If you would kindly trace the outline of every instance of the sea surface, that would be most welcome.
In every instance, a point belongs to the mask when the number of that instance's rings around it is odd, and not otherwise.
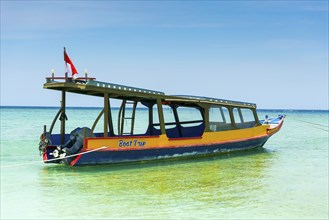
[[[285,114],[286,118],[281,131],[269,139],[263,148],[239,153],[233,153],[212,157],[180,160],[114,165],[104,165],[73,167],[43,163],[38,151],[39,138],[45,124],[49,127],[59,108],[23,107],[1,107],[1,147],[1,219],[328,219],[328,175],[328,134],[329,111],[265,110],[259,110],[259,118],[263,119],[267,115],[274,118],[279,114]],[[100,111],[96,108],[68,108],[67,132],[78,126],[91,126]]]

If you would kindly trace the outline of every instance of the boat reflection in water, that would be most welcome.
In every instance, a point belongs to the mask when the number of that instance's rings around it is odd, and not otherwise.
[[[64,216],[72,216],[73,212],[80,216],[92,216],[102,218],[120,218],[153,216],[157,218],[176,218],[189,216],[193,218],[204,216],[204,218],[217,216],[221,216],[219,211],[227,212],[230,208],[243,207],[243,201],[252,201],[254,197],[264,193],[268,189],[266,185],[267,173],[270,172],[272,160],[275,153],[262,148],[213,157],[161,162],[154,161],[145,163],[121,164],[75,167],[57,166],[45,166],[40,174],[40,187],[46,210],[51,210],[53,196],[69,197],[74,204],[69,210],[66,203],[55,204]],[[98,210],[96,214],[87,212],[93,209]],[[55,216],[59,214],[55,211],[48,216]],[[86,210],[79,207],[90,207]],[[200,210],[195,209],[200,206]]]

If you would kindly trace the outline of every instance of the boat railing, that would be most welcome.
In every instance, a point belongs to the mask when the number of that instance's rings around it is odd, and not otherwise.
[[[124,85],[117,84],[104,82],[93,80],[95,81],[88,81],[88,85],[91,86],[99,87],[104,88],[115,90],[120,90],[126,92],[135,92],[147,94],[158,95],[163,95],[166,93],[159,91],[146,89],[135,87],[128,86]]]
[[[46,83],[70,82],[72,83],[85,84],[89,86],[92,86],[104,88],[113,90],[117,90],[125,92],[134,92],[147,94],[158,95],[165,95],[165,93],[160,91],[146,89],[118,84],[96,81],[96,78],[91,77],[87,77],[87,75],[84,77],[72,78],[74,77],[68,77],[66,73],[64,77],[56,77],[53,75],[50,77],[46,77]]]
[[[52,70],[52,74],[51,77],[46,77],[46,81],[47,83],[60,82],[66,82],[83,83],[88,83],[86,82],[96,80],[96,78],[90,77],[88,77],[88,73],[86,71],[84,77],[70,77],[68,76],[68,72],[65,73],[64,77],[55,77],[54,72],[54,70]]]
[[[213,102],[217,103],[226,104],[238,105],[243,106],[256,108],[256,104],[254,103],[243,102],[230,100],[225,99],[221,99],[208,97],[201,96],[183,95],[174,95],[175,97],[179,97],[187,99],[198,100],[201,102]],[[168,98],[167,100],[169,100]]]
[[[93,81],[97,79],[93,77],[79,77],[75,78],[71,77],[57,77],[51,76],[53,77],[46,77],[46,81],[47,83],[58,82],[82,82]]]

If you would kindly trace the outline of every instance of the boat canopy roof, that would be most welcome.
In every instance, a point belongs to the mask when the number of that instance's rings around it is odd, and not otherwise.
[[[63,91],[94,96],[104,97],[105,92],[110,95],[108,96],[112,98],[143,99],[148,100],[161,99],[168,102],[196,103],[194,104],[201,103],[213,105],[217,105],[236,106],[250,108],[256,108],[256,104],[252,103],[235,101],[215,98],[197,96],[177,95],[167,95],[163,92],[159,91],[140,88],[117,84],[98,81],[95,80],[95,78],[82,78],[74,79],[70,77],[47,77],[46,82],[43,86],[43,88],[48,89]]]

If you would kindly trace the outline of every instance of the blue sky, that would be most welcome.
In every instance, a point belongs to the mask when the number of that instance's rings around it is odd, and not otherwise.
[[[1,1],[1,105],[27,106],[59,106],[60,92],[42,89],[46,77],[51,75],[51,71],[54,67],[56,76],[64,76],[63,46],[67,47],[67,52],[81,76],[87,68],[90,75],[98,80],[163,91],[167,94],[183,94],[207,96],[256,103],[258,108],[291,109],[328,109],[328,1],[144,1]],[[89,98],[85,96],[69,95],[66,103],[71,106],[97,106],[103,102],[100,98]]]

